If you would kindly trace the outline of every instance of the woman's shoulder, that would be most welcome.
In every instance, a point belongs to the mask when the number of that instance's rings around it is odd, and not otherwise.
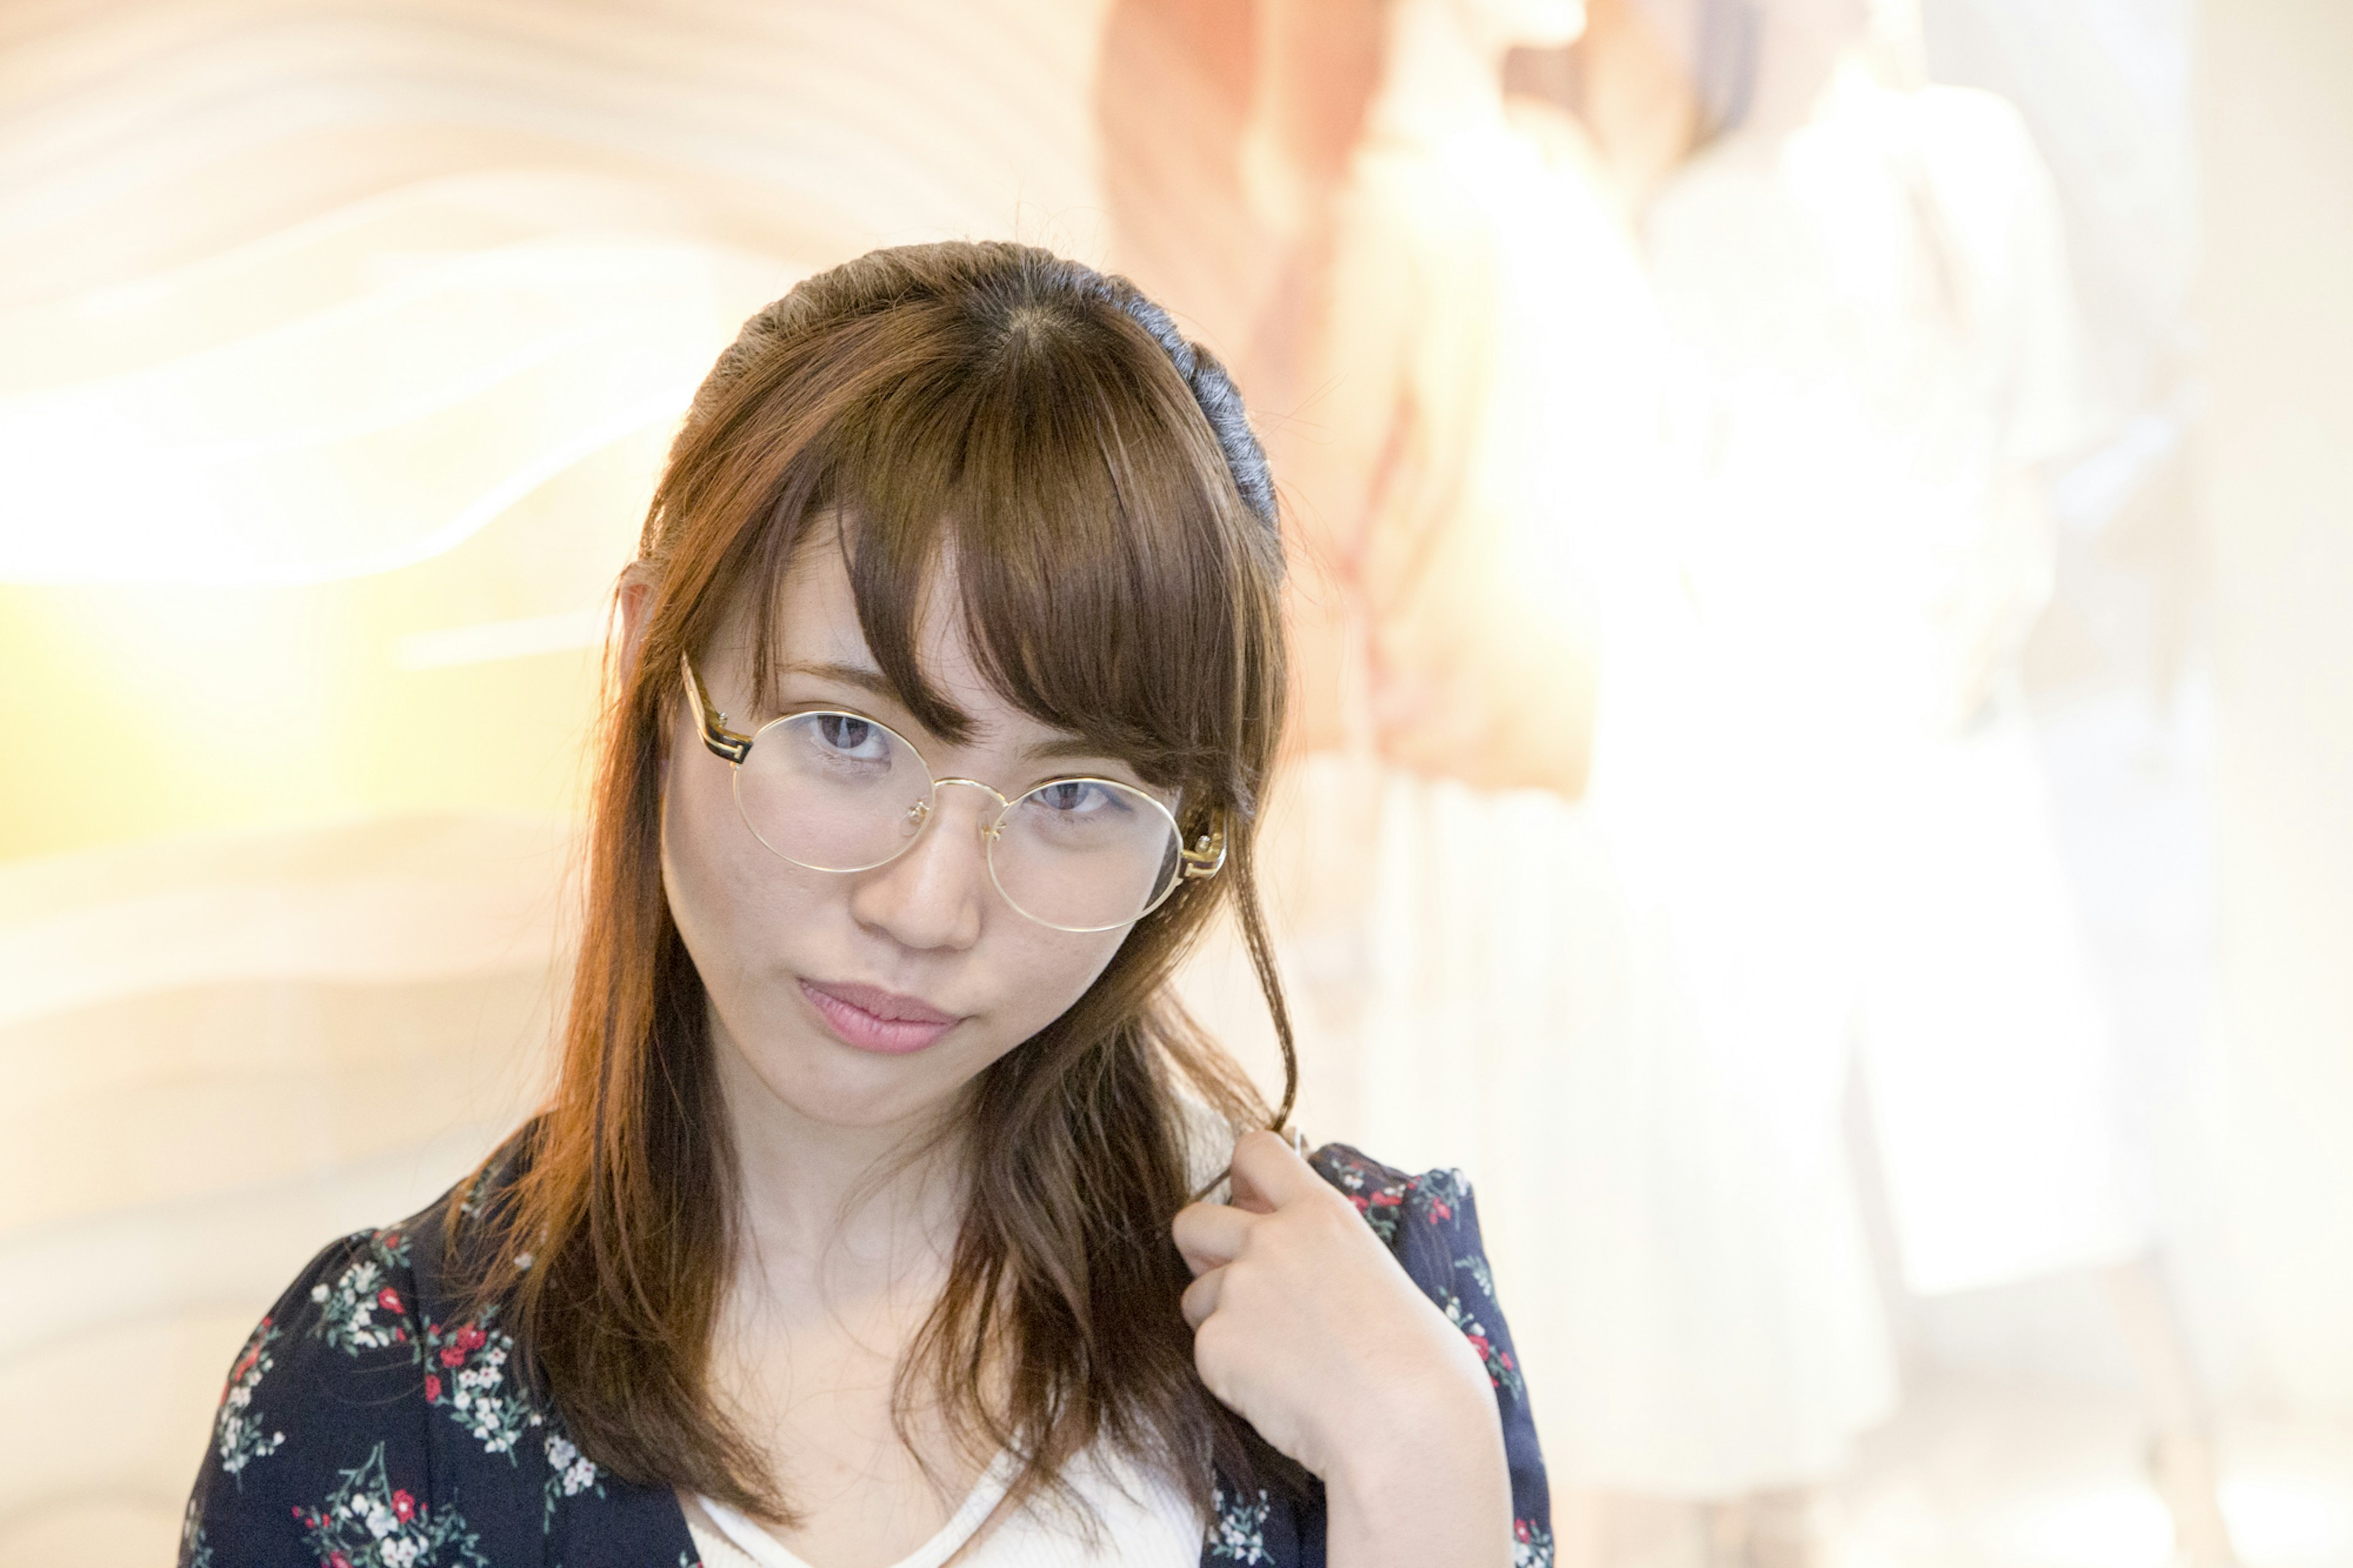
[[[1461,1170],[1441,1167],[1415,1174],[1386,1163],[1350,1144],[1329,1142],[1308,1155],[1310,1164],[1328,1183],[1345,1194],[1382,1238],[1394,1244],[1407,1217],[1441,1225],[1454,1225],[1470,1196],[1470,1184]]]
[[[465,1563],[476,1531],[456,1510],[429,1508],[428,1404],[420,1394],[425,1331],[418,1310],[413,1229],[406,1224],[347,1234],[322,1247],[261,1317],[230,1367],[186,1517],[181,1558],[184,1568],[230,1563],[368,1562],[359,1550],[375,1540],[416,1541],[418,1554]]]
[[[1483,1362],[1499,1395],[1507,1405],[1525,1402],[1525,1383],[1510,1342],[1480,1228],[1472,1185],[1459,1168],[1437,1168],[1415,1175],[1383,1163],[1349,1144],[1324,1143],[1308,1157],[1312,1167],[1352,1203],[1422,1290],[1467,1336]]]
[[[1504,1437],[1513,1495],[1515,1568],[1547,1568],[1552,1561],[1549,1489],[1526,1387],[1482,1239],[1472,1186],[1461,1170],[1441,1167],[1416,1174],[1385,1163],[1347,1143],[1327,1142],[1306,1155],[1312,1168],[1353,1205],[1427,1298],[1464,1335],[1490,1377]],[[1320,1560],[1304,1543],[1322,1541],[1322,1517],[1298,1517],[1264,1490],[1251,1495],[1221,1482],[1213,1500],[1208,1561],[1288,1563]]]
[[[522,1356],[495,1304],[473,1305],[448,1264],[447,1219],[474,1212],[512,1172],[510,1149],[407,1220],[341,1237],[319,1250],[262,1317],[231,1366],[184,1524],[181,1568],[327,1564],[377,1568],[539,1561],[564,1537],[588,1534],[572,1516],[584,1505],[627,1512],[633,1499],[575,1448],[554,1412],[529,1386]],[[556,1552],[567,1561],[606,1557],[593,1551]]]

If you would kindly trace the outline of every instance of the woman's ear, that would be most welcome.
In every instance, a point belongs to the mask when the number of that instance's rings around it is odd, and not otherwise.
[[[618,654],[618,670],[621,688],[626,689],[634,678],[649,625],[655,590],[655,571],[649,563],[639,559],[626,566],[616,583],[615,604],[622,631]],[[666,790],[670,749],[665,744],[660,750],[660,778]]]
[[[653,567],[640,559],[630,563],[619,575],[615,591],[622,634],[619,662],[620,675],[625,685],[633,678],[649,621],[655,584]]]

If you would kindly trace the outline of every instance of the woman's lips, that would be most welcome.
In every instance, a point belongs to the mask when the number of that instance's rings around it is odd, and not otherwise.
[[[798,984],[838,1037],[854,1047],[884,1054],[908,1054],[929,1047],[955,1026],[959,1020],[919,1002],[870,986],[844,984],[820,985],[804,979]]]

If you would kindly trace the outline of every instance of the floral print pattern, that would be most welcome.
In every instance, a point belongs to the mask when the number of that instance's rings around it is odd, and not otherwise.
[[[327,1568],[490,1568],[475,1535],[454,1510],[431,1510],[407,1489],[392,1487],[386,1474],[384,1444],[379,1442],[359,1466],[340,1472],[341,1483],[319,1508],[293,1510],[317,1562]]]
[[[1263,1489],[1256,1494],[1255,1500],[1228,1494],[1221,1484],[1213,1487],[1211,1512],[1204,1560],[1252,1564],[1270,1563],[1273,1560],[1266,1546],[1265,1531],[1273,1502]]]
[[[1412,1183],[1406,1180],[1388,1180],[1398,1174],[1366,1162],[1340,1163],[1327,1176],[1366,1218],[1377,1235],[1386,1243],[1395,1244],[1398,1221]]]
[[[512,1457],[526,1430],[542,1420],[511,1385],[506,1372],[514,1349],[512,1337],[471,1320],[450,1330],[427,1320],[425,1332],[423,1389],[427,1404],[445,1406],[452,1418],[490,1453]]]
[[[309,1294],[321,1311],[314,1331],[324,1343],[355,1356],[368,1351],[404,1349],[422,1366],[421,1389],[426,1404],[440,1407],[489,1453],[512,1458],[529,1429],[543,1425],[543,1419],[512,1386],[506,1370],[514,1352],[511,1335],[485,1325],[491,1314],[450,1327],[425,1319],[421,1335],[398,1282],[410,1271],[409,1237],[404,1228],[367,1232],[361,1253],[333,1281],[315,1284]]]
[[[591,1492],[599,1499],[606,1495],[597,1467],[581,1452],[570,1439],[560,1432],[551,1431],[544,1436],[543,1450],[550,1471],[543,1489],[543,1510],[550,1528],[560,1501]]]
[[[641,1568],[649,1562],[701,1568],[673,1493],[615,1479],[584,1453],[524,1373],[523,1356],[493,1311],[476,1312],[441,1282],[450,1205],[444,1199],[397,1226],[359,1233],[325,1247],[262,1320],[233,1363],[181,1536],[180,1568]],[[1514,1568],[1551,1568],[1554,1555],[1544,1469],[1519,1371],[1482,1252],[1470,1185],[1452,1170],[1409,1176],[1337,1144],[1311,1156],[1317,1173],[1349,1197],[1411,1279],[1467,1337],[1493,1382],[1510,1468],[1514,1513]],[[1321,1560],[1324,1528],[1322,1496],[1241,1490],[1219,1476],[1200,1557],[1205,1568],[1294,1568]],[[467,1197],[480,1213],[523,1167],[528,1129]]]
[[[1430,1172],[1408,1184],[1408,1208],[1435,1225],[1454,1220],[1456,1207],[1467,1198],[1470,1190],[1467,1180],[1459,1170],[1444,1169]]]
[[[351,1354],[409,1343],[412,1339],[406,1301],[391,1281],[408,1268],[408,1240],[400,1229],[368,1232],[364,1250],[331,1285],[324,1281],[313,1286],[309,1295],[322,1310],[313,1331],[327,1344]]]
[[[1412,1179],[1348,1151],[1353,1159],[1335,1159],[1323,1173],[1345,1194],[1384,1242],[1395,1247],[1401,1217],[1409,1215],[1432,1223],[1450,1222],[1469,1190],[1467,1181],[1458,1170],[1438,1170]],[[1319,1152],[1319,1157],[1345,1146],[1335,1145]]]
[[[184,1568],[214,1568],[214,1553],[206,1538],[198,1499],[192,1497],[185,1511],[179,1561]]]
[[[275,1362],[269,1348],[281,1334],[272,1317],[265,1315],[246,1342],[227,1380],[216,1418],[216,1446],[221,1468],[241,1487],[244,1469],[254,1460],[274,1453],[286,1442],[283,1430],[269,1430],[254,1403],[256,1390]]]
[[[1524,1398],[1524,1384],[1510,1350],[1495,1343],[1481,1322],[1464,1306],[1461,1298],[1450,1292],[1446,1297],[1442,1307],[1450,1321],[1461,1331],[1480,1357],[1493,1385],[1506,1393],[1514,1401]]]

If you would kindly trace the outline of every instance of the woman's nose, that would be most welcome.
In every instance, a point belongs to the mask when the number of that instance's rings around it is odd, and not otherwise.
[[[986,836],[1002,806],[992,793],[979,787],[951,787],[959,781],[946,781],[939,787],[912,844],[903,854],[861,878],[850,899],[853,915],[862,922],[881,928],[903,945],[918,949],[966,947],[978,938],[986,902],[993,896]]]

